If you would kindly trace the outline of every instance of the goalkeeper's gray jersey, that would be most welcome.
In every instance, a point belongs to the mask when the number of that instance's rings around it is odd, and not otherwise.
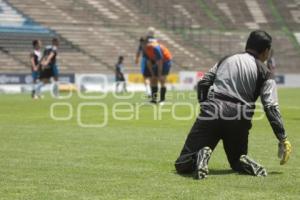
[[[245,103],[253,102],[256,87],[257,73],[257,68],[256,63],[254,57],[247,53],[237,54],[229,57],[223,61],[220,65],[217,71],[217,65],[213,67],[213,70],[216,75],[215,80],[213,86],[213,91],[223,94],[230,97],[233,97]]]
[[[212,73],[214,71],[215,75],[215,79],[212,87],[214,92],[226,95],[227,96],[232,97],[246,104],[251,104],[256,101],[257,97],[255,96],[260,94],[263,105],[268,107],[271,106],[278,106],[277,93],[276,84],[274,79],[270,76],[265,74],[264,76],[268,76],[260,89],[259,94],[256,94],[257,86],[258,72],[257,61],[253,56],[248,53],[242,53],[240,54],[236,54],[227,58],[221,62],[219,66],[215,65],[212,69]],[[266,71],[261,73],[267,73]]]
[[[267,116],[278,139],[282,139],[286,137],[278,106],[277,90],[275,81],[273,78],[271,73],[263,63],[258,60],[252,55],[246,52],[237,54],[224,58],[209,71],[205,75],[199,83],[202,84],[207,84],[211,85],[208,95],[208,100],[213,101],[217,99],[227,99],[228,101],[239,102],[253,108],[256,106],[254,104],[259,95]]]

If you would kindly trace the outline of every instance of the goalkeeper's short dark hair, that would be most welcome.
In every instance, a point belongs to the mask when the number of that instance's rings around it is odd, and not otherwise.
[[[248,38],[246,46],[246,50],[249,49],[255,50],[258,54],[262,53],[263,52],[267,49],[271,49],[272,37],[265,31],[261,30],[257,30],[252,32],[251,32]]]
[[[35,47],[38,45],[39,41],[40,40],[33,40],[32,42],[32,46]]]

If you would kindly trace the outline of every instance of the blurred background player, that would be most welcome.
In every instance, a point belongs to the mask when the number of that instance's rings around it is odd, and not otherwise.
[[[33,42],[32,40],[33,50],[30,54],[30,60],[31,68],[33,83],[33,87],[31,96],[35,99],[38,99],[40,94],[40,89],[41,89],[38,84],[38,80],[40,75],[40,63],[42,55],[41,52],[41,48],[42,44],[40,40],[34,40]]]
[[[41,61],[42,66],[41,81],[42,79],[44,83],[49,83],[51,78],[52,76],[53,78],[53,93],[55,97],[58,97],[59,95],[59,91],[58,80],[59,72],[57,62],[57,53],[59,45],[59,41],[57,38],[53,38],[52,41],[52,45],[46,47],[43,54],[42,63]]]
[[[275,74],[276,64],[274,56],[274,50],[272,49],[271,48],[269,57],[267,61],[267,66],[268,68],[271,72],[274,77]]]
[[[154,38],[155,33],[155,29],[153,27],[149,27],[147,31],[146,36],[141,37],[139,43],[139,44],[136,55],[135,63],[137,66],[140,62],[141,72],[142,76],[143,74],[144,83],[146,91],[146,96],[151,97],[151,91],[149,85],[151,75],[150,72],[147,67],[147,59],[143,51],[143,45],[146,41],[147,39]],[[140,57],[142,57],[141,62],[140,61]]]
[[[141,37],[140,40],[139,46],[136,55],[136,60],[135,62],[137,66],[139,63],[140,62],[141,71],[141,73],[143,76],[144,85],[145,85],[146,96],[151,97],[150,82],[150,78],[151,76],[150,72],[147,67],[147,59],[144,54],[143,51],[142,46],[144,42],[145,44],[146,39],[143,37]],[[140,61],[139,60],[140,56],[142,57],[141,62]]]
[[[150,38],[146,42],[144,49],[145,55],[147,59],[147,66],[150,72],[151,76],[151,94],[152,98],[151,103],[157,103],[158,83],[159,81],[160,85],[160,104],[164,104],[165,100],[166,90],[167,92],[166,85],[166,79],[169,73],[172,63],[172,56],[170,52],[165,46],[161,44],[155,39]]]
[[[121,92],[127,92],[126,81],[124,75],[124,66],[123,64],[124,58],[123,56],[119,56],[118,61],[115,67],[116,79],[116,93],[120,92],[118,90],[120,84],[124,85],[123,86]]]

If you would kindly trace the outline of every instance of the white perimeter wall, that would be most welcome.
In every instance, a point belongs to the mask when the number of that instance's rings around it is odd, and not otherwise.
[[[114,75],[92,74],[75,74],[75,84],[79,90],[80,88],[87,92],[110,92],[115,90],[115,86]],[[183,71],[179,73],[179,82],[176,84],[168,84],[167,86],[169,90],[184,90],[189,91],[194,90],[196,84],[200,78],[199,72]],[[300,87],[300,74],[278,74],[276,78],[279,87]],[[5,84],[1,83],[0,86],[0,93],[14,93],[31,92],[32,84]],[[145,91],[145,87],[142,83],[138,84],[128,83],[128,91]],[[50,85],[44,88],[45,91],[50,90]]]

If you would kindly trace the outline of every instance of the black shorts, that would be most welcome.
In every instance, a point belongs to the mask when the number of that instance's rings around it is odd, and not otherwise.
[[[125,82],[126,81],[125,78],[124,74],[118,74],[120,75],[116,75],[116,82]]]
[[[53,70],[50,68],[45,68],[41,70],[40,75],[40,79],[49,79],[54,76],[53,74]]]
[[[56,64],[52,64],[48,66],[41,69],[40,72],[40,78],[43,79],[50,79],[52,77],[57,77],[59,76],[59,72],[58,67]]]

